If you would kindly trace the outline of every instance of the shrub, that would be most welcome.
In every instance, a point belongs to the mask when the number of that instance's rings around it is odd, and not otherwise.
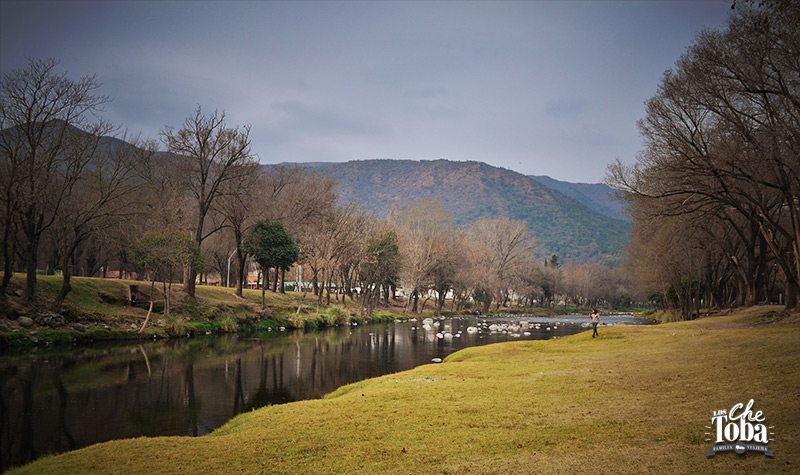
[[[328,308],[325,313],[325,320],[328,325],[332,325],[348,323],[351,319],[351,313],[345,309],[335,305]]]
[[[232,333],[238,331],[238,325],[235,319],[230,316],[224,316],[219,322],[220,331],[227,333]]]
[[[166,334],[172,337],[181,337],[186,335],[187,331],[186,324],[182,319],[178,318],[171,314],[166,317],[164,327]]]

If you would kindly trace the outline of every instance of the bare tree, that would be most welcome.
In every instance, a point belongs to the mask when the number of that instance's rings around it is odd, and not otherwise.
[[[504,217],[497,218],[484,218],[473,223],[470,229],[471,239],[480,244],[486,251],[482,265],[487,284],[495,284],[484,286],[484,290],[495,298],[498,306],[506,302],[511,294],[510,287],[515,270],[527,260],[533,257],[535,242],[533,236],[528,230],[525,222]],[[488,301],[484,308],[488,310]]]
[[[375,305],[380,299],[381,288],[389,281],[395,280],[400,270],[400,258],[396,232],[388,230],[370,237],[363,252],[365,256],[360,264],[360,279],[362,283],[362,295],[360,301],[360,310],[362,315],[372,315]]]
[[[467,265],[466,256],[461,248],[463,241],[462,232],[453,229],[437,236],[434,243],[433,260],[428,275],[431,287],[436,293],[436,311],[442,312],[448,293],[455,286],[457,277]]]
[[[181,165],[180,172],[186,181],[186,186],[194,200],[196,220],[191,230],[195,240],[200,246],[206,237],[218,231],[223,227],[222,223],[208,227],[206,221],[226,183],[240,177],[249,169],[242,166],[253,159],[250,150],[249,126],[233,128],[228,127],[225,120],[225,113],[217,111],[209,115],[204,115],[200,106],[185,120],[182,128],[176,131],[171,127],[162,128],[161,134],[169,152],[178,156],[178,160]],[[190,296],[194,298],[197,270],[188,266],[184,273],[184,291]]]
[[[254,162],[246,162],[235,166],[242,168],[234,173],[234,178],[224,183],[220,190],[220,194],[216,207],[219,212],[225,219],[225,225],[230,231],[233,238],[233,247],[232,254],[235,250],[237,266],[236,295],[242,297],[246,269],[245,264],[247,257],[243,247],[244,240],[251,227],[262,217],[265,204],[262,186],[264,179],[260,165]]]
[[[134,145],[106,137],[84,135],[74,140],[82,140],[86,142],[79,153],[88,155],[88,162],[76,179],[71,190],[64,198],[64,205],[54,221],[54,232],[61,259],[61,265],[63,276],[62,286],[54,304],[54,310],[59,311],[66,296],[71,291],[72,259],[76,252],[91,236],[111,227],[119,220],[132,216],[134,212],[128,205],[130,199],[139,188],[138,184],[133,178],[139,155],[146,152]]]
[[[647,102],[647,114],[640,124],[647,148],[633,168],[616,163],[610,169],[610,183],[634,193],[630,197],[657,210],[649,216],[688,216],[684,224],[702,229],[709,222],[721,223],[726,231],[740,237],[743,251],[755,250],[747,255],[733,254],[737,277],[746,281],[740,293],[746,303],[752,303],[762,285],[767,256],[761,250],[769,249],[770,257],[780,269],[785,283],[787,308],[797,308],[800,289],[800,162],[800,93],[794,79],[800,66],[796,52],[800,47],[800,36],[796,19],[800,10],[792,2],[766,2],[762,7],[737,9],[724,30],[705,30],[676,64],[676,68],[665,73],[657,94]]]
[[[389,224],[397,229],[403,265],[401,276],[405,288],[410,292],[405,309],[406,313],[410,310],[416,313],[419,294],[427,290],[429,286],[432,269],[436,261],[436,243],[438,238],[451,230],[450,217],[445,213],[444,206],[436,200],[418,200],[412,205],[408,205],[398,210],[392,210],[388,218]]]
[[[100,86],[94,76],[86,76],[76,81],[56,72],[57,61],[52,59],[40,60],[31,59],[26,69],[13,71],[5,75],[0,83],[0,150],[3,163],[2,169],[12,174],[12,179],[4,181],[6,220],[9,213],[14,214],[25,240],[24,256],[27,275],[25,297],[28,302],[33,302],[36,295],[36,274],[39,246],[43,233],[52,226],[64,203],[91,157],[76,138],[75,130],[79,129],[91,135],[102,136],[110,130],[108,123],[90,121],[109,98],[94,93]],[[6,234],[4,245],[6,250],[10,244]]]

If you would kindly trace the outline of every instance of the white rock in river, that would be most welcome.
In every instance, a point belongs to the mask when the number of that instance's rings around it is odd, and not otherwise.
[[[473,334],[478,332],[478,329],[479,328],[470,326],[470,327],[467,328],[467,333]]]
[[[431,361],[434,363],[441,363],[442,361],[442,359],[440,358],[433,358]]]

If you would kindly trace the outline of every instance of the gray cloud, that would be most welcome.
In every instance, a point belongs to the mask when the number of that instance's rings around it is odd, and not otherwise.
[[[381,137],[391,134],[391,128],[378,119],[342,113],[336,110],[310,106],[300,101],[290,100],[272,103],[271,110],[275,112],[274,119],[274,124],[276,128],[284,131],[287,135],[294,136],[300,135],[333,136],[354,136]]]
[[[583,115],[587,107],[585,101],[579,99],[565,98],[560,98],[548,101],[545,106],[545,112],[549,117],[556,118],[575,118]]]
[[[253,150],[265,161],[345,160],[367,158],[393,158],[479,160],[530,174],[547,174],[557,178],[593,182],[601,180],[607,163],[617,157],[631,162],[641,146],[635,124],[644,112],[643,101],[655,92],[661,74],[673,64],[702,26],[719,26],[731,8],[726,0],[695,1],[451,2],[304,2],[198,1],[152,2],[36,1],[0,0],[0,73],[25,66],[25,56],[56,57],[73,77],[96,73],[105,93],[116,100],[106,108],[110,120],[153,139],[164,125],[179,126],[198,103],[208,110],[224,109],[231,125],[252,123]]]

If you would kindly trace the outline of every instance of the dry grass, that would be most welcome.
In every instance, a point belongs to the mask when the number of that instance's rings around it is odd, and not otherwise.
[[[322,399],[276,406],[241,415],[207,437],[146,438],[115,441],[40,460],[13,473],[420,473],[729,473],[736,470],[750,473],[795,472],[800,464],[800,330],[795,326],[776,326],[752,312],[664,325],[600,328],[600,339],[592,339],[589,332],[557,340],[506,343],[462,350],[439,365],[430,365],[346,386]],[[774,460],[752,453],[740,457],[729,452],[706,460],[704,434],[713,410],[724,409],[752,398],[774,428]],[[760,309],[762,317],[773,309]]]

